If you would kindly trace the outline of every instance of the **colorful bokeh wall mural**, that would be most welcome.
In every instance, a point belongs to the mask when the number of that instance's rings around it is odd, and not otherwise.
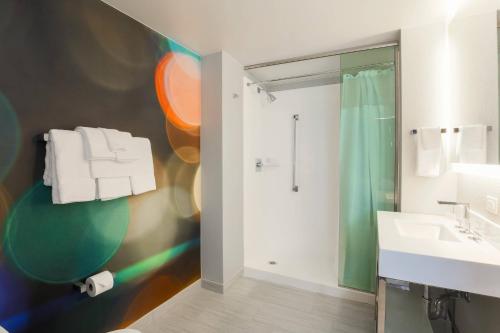
[[[0,240],[0,326],[11,332],[101,333],[127,326],[199,278],[200,274],[199,234],[200,230],[200,56],[149,29],[98,0],[0,0]],[[45,146],[37,137],[52,128],[71,129],[77,126],[114,128],[151,139],[158,190],[141,195],[104,202],[99,201],[62,205],[52,205],[50,189],[41,182],[44,164]],[[79,292],[72,283],[104,270],[115,273],[115,288],[93,299]]]

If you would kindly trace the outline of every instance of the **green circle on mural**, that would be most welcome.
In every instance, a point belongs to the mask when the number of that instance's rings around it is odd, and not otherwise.
[[[129,222],[129,215],[128,198],[123,198],[107,201],[96,201],[59,205],[52,204],[51,193],[51,188],[45,186],[40,182],[26,192],[16,204],[7,218],[4,239],[4,245],[6,254],[19,269],[31,278],[48,283],[65,283],[77,281],[90,275],[95,272],[110,260],[119,248],[126,234]]]

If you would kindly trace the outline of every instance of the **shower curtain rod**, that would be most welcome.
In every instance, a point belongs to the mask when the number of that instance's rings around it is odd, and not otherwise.
[[[350,48],[346,49],[317,54],[299,57],[291,58],[280,60],[262,63],[252,65],[244,66],[244,70],[248,70],[277,65],[285,64],[295,62],[317,59],[328,57],[341,55],[355,52],[372,50],[382,48],[395,46],[399,46],[399,42],[395,41],[391,42],[377,44],[374,44],[361,47]]]
[[[314,73],[301,75],[285,77],[276,79],[260,81],[253,82],[247,83],[247,86],[266,84],[279,82],[282,81],[296,79],[307,78],[317,76],[339,73],[343,71],[356,70],[358,69],[369,68],[376,66],[385,66],[394,65],[394,62],[385,62],[381,63],[378,63],[352,67],[346,69],[342,69],[331,71],[318,72]]]

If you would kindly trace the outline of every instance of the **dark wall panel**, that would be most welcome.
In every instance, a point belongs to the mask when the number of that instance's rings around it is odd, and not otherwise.
[[[199,232],[199,199],[200,59],[198,55],[153,31],[97,0],[0,0],[0,228],[2,245],[0,249],[0,325],[10,332],[66,332],[79,333],[103,332],[127,326],[200,277]],[[104,202],[99,201],[61,205],[52,205],[50,189],[41,183],[46,145],[36,137],[52,128],[72,129],[77,126],[105,127],[117,129],[151,139],[158,190],[146,194]],[[109,270],[115,274],[115,286],[111,291],[93,298],[80,294],[71,283],[103,270]]]

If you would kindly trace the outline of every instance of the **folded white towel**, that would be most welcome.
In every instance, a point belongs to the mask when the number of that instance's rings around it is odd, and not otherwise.
[[[131,142],[132,138],[131,134],[127,132],[123,132],[113,129],[98,128],[104,133],[106,138],[108,145],[110,149],[115,155],[115,160],[119,162],[126,163],[140,159],[140,154],[138,152],[131,148]]]
[[[132,193],[136,195],[150,191],[155,190],[156,186],[154,173],[154,169],[151,146],[149,139],[143,138],[134,138],[134,147],[135,151],[142,152],[142,157],[134,163],[134,172],[130,178]]]
[[[62,204],[76,202],[91,201],[96,199],[96,185],[95,180],[91,178],[90,172],[89,163],[85,158],[83,141],[82,136],[79,132],[62,130],[50,130],[49,137],[51,159],[50,163],[52,191],[53,204]]]
[[[130,182],[132,193],[136,195],[156,189],[156,185],[154,175],[154,170],[151,147],[149,139],[136,137],[133,137],[129,149],[140,157],[136,160],[129,163],[118,163],[114,161],[104,160],[96,160],[90,161],[91,176],[96,179],[105,178],[126,177],[130,177]]]
[[[131,138],[133,138],[129,132],[123,132],[115,129],[97,128],[102,131],[105,137],[110,151],[115,152],[120,151],[124,151],[128,150]]]
[[[45,186],[52,186],[52,166],[51,168],[52,160],[52,156],[51,143],[47,141],[46,145],[45,164],[45,168],[43,176],[43,181]]]
[[[419,128],[416,135],[417,145],[417,165],[416,172],[417,176],[430,177],[435,177],[439,176],[441,169],[442,147],[441,129],[437,127],[435,128]]]
[[[103,132],[96,128],[82,127],[78,127],[74,130],[82,134],[84,141],[85,145],[85,156],[87,160],[115,160],[115,153],[110,150],[105,136]]]
[[[482,164],[487,163],[487,125],[470,125],[460,127],[459,135],[457,145],[457,151],[458,161],[461,163],[469,163]]]
[[[97,178],[98,199],[103,201],[115,199],[121,197],[128,196],[132,195],[131,187],[129,177],[118,177],[114,178]]]
[[[91,177],[96,179],[100,178],[130,177],[134,173],[135,167],[135,163],[137,163],[137,160],[130,163],[119,163],[114,160],[91,160],[90,163],[90,169]]]
[[[123,163],[127,163],[138,160],[141,156],[141,155],[137,153],[138,152],[131,148],[130,149],[123,151],[116,151],[115,154],[115,160],[118,162]]]

